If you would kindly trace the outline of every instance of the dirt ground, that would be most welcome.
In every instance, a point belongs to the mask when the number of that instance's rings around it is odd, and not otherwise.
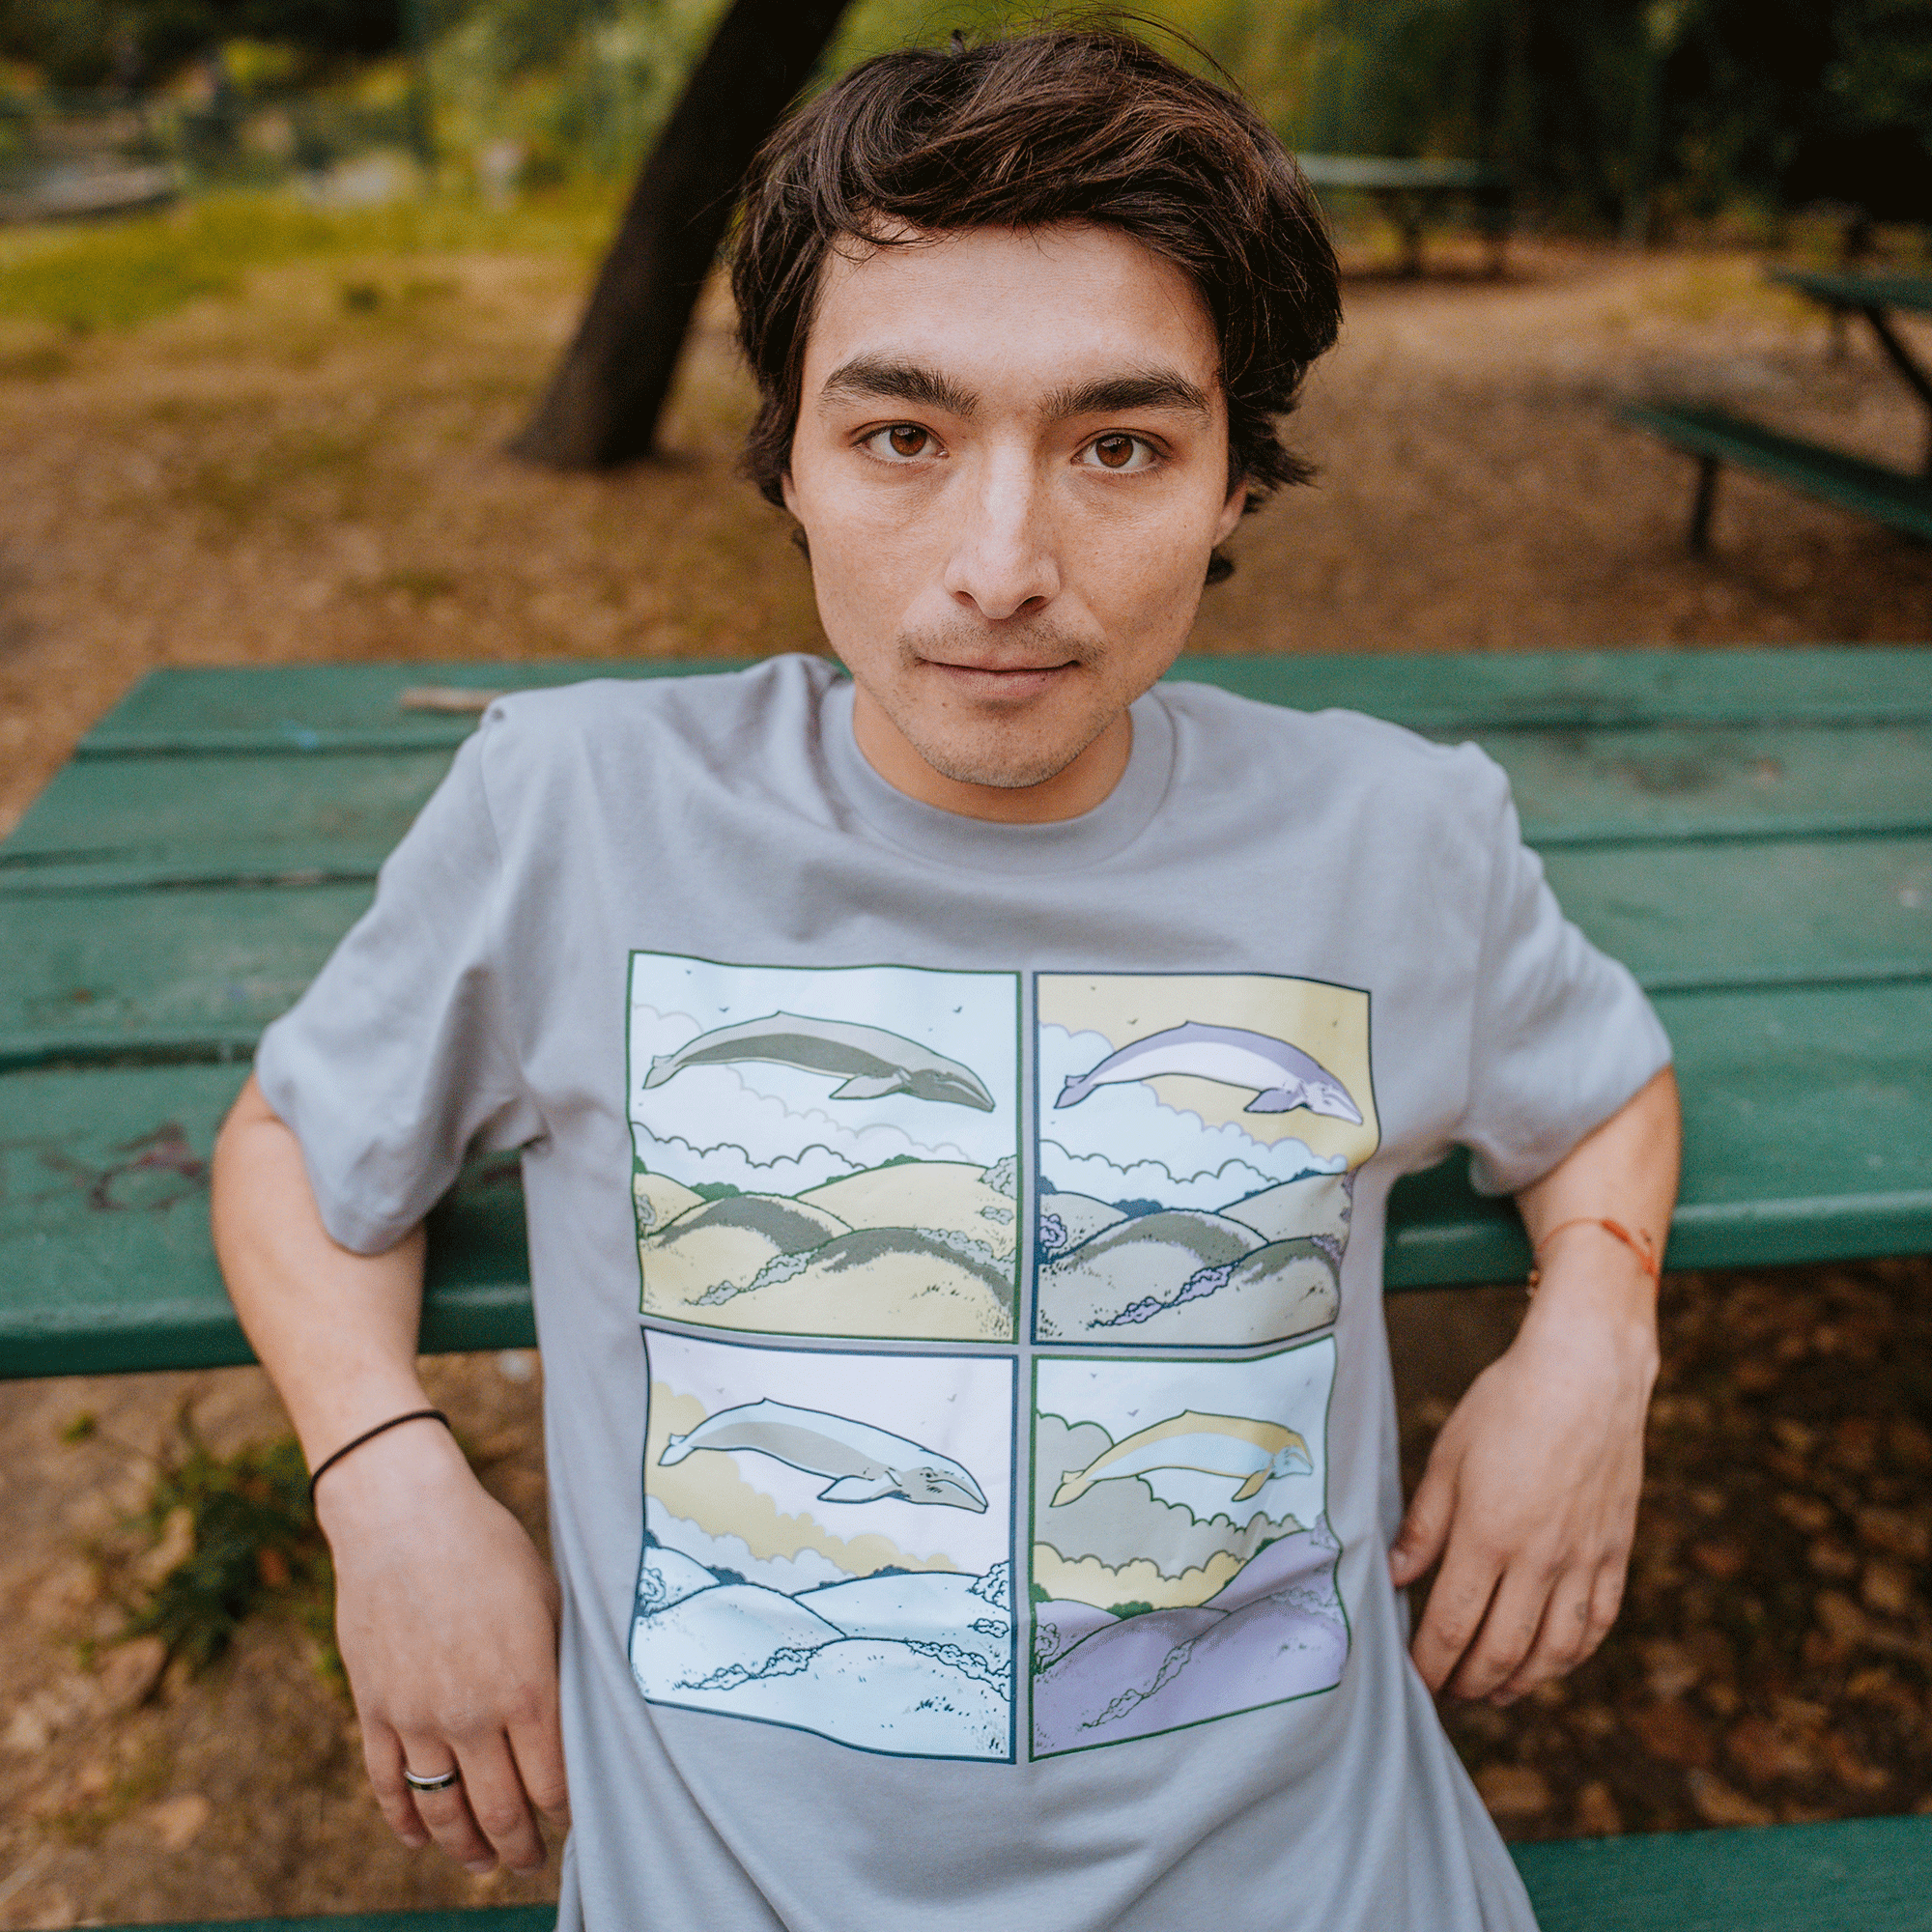
[[[748,399],[715,304],[687,362],[664,463],[599,479],[526,470],[498,453],[571,322],[582,267],[548,256],[455,256],[297,264],[252,274],[245,295],[84,339],[0,318],[0,832],[12,826],[94,720],[152,667],[254,661],[741,654],[820,643],[806,576],[781,522],[730,474]],[[1711,557],[1684,551],[1691,466],[1610,418],[1624,397],[1708,397],[1905,466],[1918,458],[1923,413],[1858,334],[1833,360],[1826,324],[1736,255],[1640,257],[1546,242],[1522,244],[1506,282],[1482,281],[1450,246],[1428,282],[1352,278],[1344,345],[1313,380],[1296,433],[1324,474],[1244,526],[1236,579],[1208,595],[1197,641],[1210,651],[1489,650],[1932,639],[1932,552],[1745,478],[1726,479]],[[1649,1486],[1627,1614],[1601,1655],[1567,1684],[1508,1712],[1452,1712],[1450,1728],[1500,1822],[1518,1837],[1926,1808],[1932,1770],[1932,1264],[1890,1264],[1669,1280]],[[115,1635],[160,1557],[128,1529],[183,1398],[216,1449],[279,1434],[286,1424],[257,1373],[0,1385],[0,1928],[545,1897],[554,1878],[476,1880],[393,1846],[364,1792],[352,1722],[298,1618],[270,1609],[202,1677]],[[1391,1307],[1410,1474],[1466,1378],[1514,1331],[1520,1294],[1407,1296]],[[540,1532],[543,1497],[535,1362],[526,1355],[447,1358],[428,1371],[496,1492]],[[78,1413],[100,1425],[84,1442],[60,1439]]]

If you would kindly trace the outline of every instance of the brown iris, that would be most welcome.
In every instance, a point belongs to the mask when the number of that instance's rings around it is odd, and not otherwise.
[[[1113,469],[1123,469],[1133,458],[1134,439],[1124,436],[1113,436],[1099,440],[1094,446],[1096,457],[1103,466]]]
[[[927,433],[916,425],[903,424],[893,427],[889,432],[889,443],[895,453],[904,457],[914,457],[921,453],[927,440]]]

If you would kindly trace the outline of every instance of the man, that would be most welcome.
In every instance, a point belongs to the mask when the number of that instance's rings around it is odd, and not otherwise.
[[[1615,1613],[1634,1520],[1677,1131],[1666,1043],[1634,983],[1560,919],[1492,763],[1346,713],[1309,717],[1159,679],[1245,505],[1298,471],[1275,426],[1337,325],[1334,264],[1302,183],[1252,114],[1122,35],[1055,32],[863,67],[778,135],[753,173],[735,274],[744,339],[763,397],[751,466],[800,525],[827,637],[852,675],[793,656],[738,675],[524,695],[495,706],[384,873],[374,908],[265,1045],[216,1158],[216,1234],[237,1304],[310,1453],[372,1780],[393,1828],[477,1869],[540,1862],[536,1812],[571,1816],[560,1923],[611,1929],[1037,1927],[1529,1927],[1515,1871],[1440,1731],[1428,1690],[1509,1700],[1586,1656]],[[523,1148],[558,1578],[471,1476],[414,1378],[423,1216],[473,1145]],[[1460,1140],[1521,1205],[1544,1272],[1519,1339],[1456,1410],[1402,1527],[1378,1265],[1388,1185]],[[1397,1590],[1442,1562],[1408,1664]]]

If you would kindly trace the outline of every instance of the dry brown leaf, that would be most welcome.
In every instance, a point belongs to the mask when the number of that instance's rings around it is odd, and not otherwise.
[[[1764,1825],[1774,1822],[1776,1816],[1771,1810],[1735,1790],[1706,1771],[1692,1769],[1686,1776],[1692,1804],[1699,1817],[1708,1825],[1723,1828]]]
[[[1542,1817],[1550,1807],[1552,1799],[1548,1784],[1541,1773],[1532,1767],[1520,1764],[1491,1764],[1478,1772],[1474,1780],[1488,1809],[1500,1820],[1524,1820]]]
[[[1714,1755],[1709,1726],[1688,1704],[1675,1699],[1655,1703],[1628,1719],[1628,1727],[1652,1755],[1673,1764],[1688,1767],[1708,1767]]]
[[[1607,1784],[1601,1780],[1593,1780],[1580,1788],[1577,1797],[1572,1830],[1578,1836],[1619,1836],[1624,1829],[1622,1816]]]
[[[1932,1558],[1932,1513],[1870,1506],[1859,1512],[1857,1526],[1860,1537],[1873,1548],[1914,1563],[1923,1563]]]
[[[1907,1615],[1913,1606],[1912,1577],[1902,1566],[1889,1561],[1876,1560],[1865,1566],[1861,1584],[1861,1595],[1866,1607],[1882,1614],[1895,1617]]]

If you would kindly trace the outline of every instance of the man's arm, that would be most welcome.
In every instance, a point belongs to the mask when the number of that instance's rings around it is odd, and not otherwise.
[[[1675,1077],[1667,1067],[1517,1199],[1533,1245],[1557,1231],[1541,1260],[1542,1279],[1514,1345],[1477,1378],[1441,1431],[1391,1552],[1391,1574],[1402,1588],[1442,1560],[1411,1649],[1430,1689],[1504,1704],[1588,1658],[1612,1624],[1621,1601],[1640,1492],[1645,1417],[1659,1361],[1655,1285],[1632,1248],[1590,1220],[1606,1217],[1646,1236],[1661,1256],[1677,1189],[1681,1128]]]
[[[349,1455],[317,1484],[317,1512],[336,1565],[338,1639],[362,1727],[366,1765],[388,1824],[408,1845],[436,1842],[471,1871],[537,1868],[545,1858],[531,1806],[562,1825],[568,1820],[557,1711],[555,1582],[516,1520],[483,1491],[445,1428],[426,1419],[389,1431]],[[250,1078],[219,1134],[213,1168],[213,1219],[217,1254],[243,1328],[289,1410],[310,1466],[377,1423],[430,1405],[414,1371],[424,1244],[420,1228],[385,1254],[364,1258],[334,1243],[321,1222],[298,1143]],[[404,1764],[423,1776],[461,1767],[461,1783],[440,1793],[412,1794],[402,1780]]]

